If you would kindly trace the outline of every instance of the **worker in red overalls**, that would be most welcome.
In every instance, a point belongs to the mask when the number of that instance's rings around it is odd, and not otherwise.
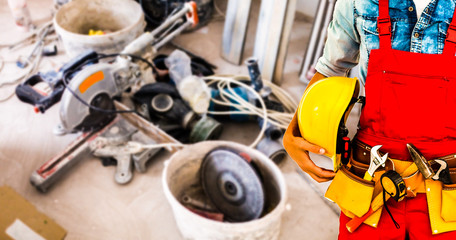
[[[283,142],[287,151],[303,170],[318,182],[333,180],[327,194],[341,207],[339,239],[456,239],[456,175],[456,126],[456,116],[453,112],[456,107],[456,27],[455,0],[337,0],[333,19],[329,27],[325,50],[316,67],[317,72],[309,83],[306,91],[312,91],[310,87],[332,76],[343,76],[359,62],[361,82],[365,82],[365,103],[362,109],[358,131],[351,143],[352,151],[350,163],[335,171],[321,168],[315,165],[309,156],[309,152],[324,154],[328,150],[304,139],[301,133],[307,129],[299,129],[299,117],[296,113],[285,134]],[[406,185],[406,197],[395,199],[382,196],[381,176],[389,169],[378,169],[372,181],[372,188],[363,188],[362,179],[352,183],[345,176],[359,175],[359,169],[368,169],[372,146],[381,145],[381,155],[387,154],[393,166],[389,166]],[[448,164],[452,182],[444,182],[426,177],[417,169],[406,144],[413,144],[430,163],[439,158]],[[370,196],[365,200],[370,202],[365,209],[350,205],[348,194],[353,194],[352,200],[356,201],[357,196]],[[355,229],[347,228],[353,220],[361,218],[368,210],[372,211],[363,224]],[[376,196],[384,200],[383,208],[373,209]]]

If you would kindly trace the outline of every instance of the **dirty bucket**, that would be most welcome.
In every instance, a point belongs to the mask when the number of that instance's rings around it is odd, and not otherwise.
[[[55,16],[53,21],[55,29],[62,41],[65,48],[66,52],[70,57],[74,57],[88,49],[91,49],[100,53],[108,54],[121,52],[126,45],[135,39],[144,32],[145,23],[143,13],[139,4],[132,0],[73,0],[59,9]],[[106,32],[104,35],[97,35],[89,36],[88,34],[91,29],[96,31],[99,30]]]
[[[218,240],[222,239],[226,240],[243,239],[278,239],[280,231],[281,219],[283,213],[285,209],[286,195],[286,184],[283,176],[280,170],[273,161],[269,159],[259,151],[237,143],[224,141],[207,141],[191,145],[184,148],[176,153],[166,162],[162,178],[163,188],[167,199],[171,205],[176,223],[182,235],[186,239],[203,239]],[[257,167],[264,180],[263,185],[266,199],[264,208],[268,212],[256,220],[244,222],[234,223],[214,221],[200,216],[187,209],[179,200],[185,196],[199,192],[204,193],[201,186],[200,179],[200,166],[206,154],[215,148],[224,147],[248,153]]]

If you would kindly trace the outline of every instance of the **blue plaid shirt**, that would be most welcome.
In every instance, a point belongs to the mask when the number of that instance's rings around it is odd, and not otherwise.
[[[379,48],[379,40],[377,28],[378,8],[378,0],[338,0],[336,3],[333,19],[328,28],[328,34],[323,56],[319,60],[316,66],[316,70],[326,76],[346,76],[350,69],[359,63],[360,67],[360,78],[364,83],[367,72],[367,68],[370,51]],[[432,0],[422,13],[418,20],[413,0],[390,0],[389,3],[390,11],[389,11],[392,23],[392,49],[422,53],[428,53],[433,54],[442,53],[447,30],[452,19],[456,0]]]

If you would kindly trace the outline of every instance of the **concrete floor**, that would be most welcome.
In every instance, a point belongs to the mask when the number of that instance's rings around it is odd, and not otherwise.
[[[22,103],[14,97],[4,102],[0,102],[0,185],[9,185],[43,212],[55,220],[68,231],[67,239],[183,239],[177,228],[171,209],[163,193],[161,178],[163,162],[171,156],[168,152],[162,151],[148,166],[147,172],[143,174],[135,173],[132,181],[124,187],[113,182],[114,167],[103,167],[98,159],[94,158],[87,159],[78,165],[46,194],[39,193],[29,183],[29,175],[45,162],[61,151],[73,140],[75,136],[56,137],[52,133],[52,129],[58,122],[59,106],[55,106],[44,114],[35,114],[31,106]],[[338,232],[338,207],[324,199],[323,195],[329,183],[318,184],[301,171],[289,157],[280,166],[287,183],[288,191],[287,210],[283,213],[280,239],[336,239]],[[217,74],[247,74],[247,67],[229,64],[219,56],[223,26],[223,20],[214,20],[207,26],[197,31],[179,36],[174,42],[203,57],[218,66]],[[284,73],[282,86],[298,101],[306,86],[297,79],[312,24],[303,18],[297,17],[294,24]],[[0,44],[7,44],[19,39],[24,35],[15,28],[6,0],[0,0]],[[227,124],[221,138],[245,144],[250,144],[257,134],[256,124]],[[41,23],[50,18],[50,7],[53,0],[28,1],[34,22]],[[67,59],[62,52],[60,56],[43,59],[41,69],[58,68]],[[0,83],[10,76],[15,76],[20,72],[12,63],[6,63],[0,74]],[[246,42],[245,58],[251,55],[255,36],[254,24],[250,24],[249,33]],[[6,61],[14,60],[20,52],[9,53],[6,49],[0,49],[1,56]],[[323,157],[313,156],[318,165],[331,168],[331,161]],[[13,91],[14,87],[2,87],[0,91],[0,96],[5,96]],[[217,4],[223,10],[227,1],[217,0]],[[168,53],[173,49],[168,46],[161,51]],[[259,13],[252,13],[253,22]],[[257,5],[252,9],[258,9],[259,0],[253,3]],[[351,120],[351,128],[353,128],[355,120]],[[29,48],[22,53],[30,52]]]

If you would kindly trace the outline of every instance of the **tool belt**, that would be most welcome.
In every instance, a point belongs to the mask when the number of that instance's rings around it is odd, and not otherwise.
[[[354,140],[352,144],[352,153],[349,164],[341,167],[334,178],[325,195],[326,198],[337,203],[346,216],[353,218],[356,217],[361,217],[371,209],[375,212],[363,222],[375,228],[379,220],[383,207],[382,187],[380,183],[380,179],[383,174],[389,170],[395,170],[404,180],[406,187],[406,197],[414,197],[419,193],[425,193],[428,198],[428,204],[434,206],[430,212],[431,222],[438,222],[438,227],[433,226],[433,233],[437,233],[456,230],[456,208],[452,207],[456,204],[456,184],[446,185],[439,181],[424,178],[417,168],[413,161],[407,161],[392,159],[386,163],[384,168],[379,168],[375,173],[372,181],[366,181],[363,177],[368,169],[370,161],[370,153],[371,147],[358,140]],[[456,183],[456,155],[449,155],[438,158],[447,161],[450,171],[450,176],[453,183]],[[430,159],[429,164],[433,167],[433,161]],[[439,231],[434,232],[435,228]]]
[[[370,161],[370,151],[372,147],[367,145],[359,140],[355,139],[353,142],[352,148],[353,154],[353,158],[357,160],[356,161],[369,165]],[[441,157],[436,158],[441,159],[446,161],[448,164],[450,168],[456,168],[456,153],[452,154]]]
[[[372,147],[356,139],[352,142],[352,157],[351,161],[352,165],[350,169],[358,176],[363,177],[364,173],[367,169],[370,163],[370,151]],[[446,161],[450,169],[450,176],[453,183],[456,183],[456,153],[436,158],[441,159]],[[438,169],[438,165],[432,160],[430,160],[429,163],[434,169],[435,171]],[[401,162],[405,162],[400,160],[396,160],[393,162]],[[386,170],[390,170],[390,166],[387,165]],[[406,175],[402,177],[407,177]],[[397,163],[400,164],[402,163]]]

